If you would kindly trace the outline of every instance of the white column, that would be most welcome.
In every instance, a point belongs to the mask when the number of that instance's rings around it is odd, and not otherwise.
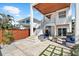
[[[56,29],[56,22],[55,22],[54,30],[55,30],[55,35],[54,35],[56,37],[57,34],[56,34],[57,32],[56,30],[58,30]],[[56,21],[56,20],[55,20]]]
[[[54,36],[56,37],[57,36],[57,32],[56,23],[56,16],[55,14],[53,20],[54,18],[54,28],[55,32]]]
[[[75,36],[76,44],[79,43],[79,3],[76,3],[76,19],[75,30]]]
[[[34,35],[33,34],[33,7],[31,3],[30,5],[30,36]]]
[[[69,21],[69,32],[72,32],[72,18],[71,20],[72,14],[72,2],[70,5],[69,11],[67,16]],[[74,10],[74,12],[75,12],[75,11]]]
[[[70,21],[69,24],[69,31],[67,32],[72,32],[72,21]]]
[[[57,16],[55,11],[51,16],[51,19],[54,25],[53,30],[52,29],[53,33],[52,31],[54,37],[56,37],[57,33],[56,29],[57,31],[56,26],[56,22]]]

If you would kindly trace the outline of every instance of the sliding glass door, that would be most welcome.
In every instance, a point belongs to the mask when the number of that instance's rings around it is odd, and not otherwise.
[[[58,36],[66,36],[67,32],[67,28],[58,28]]]

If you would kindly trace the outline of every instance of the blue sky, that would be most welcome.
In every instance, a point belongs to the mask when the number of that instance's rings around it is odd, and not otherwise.
[[[15,19],[25,18],[29,16],[30,12],[30,4],[28,3],[0,3],[0,13],[9,14],[13,16],[14,16]]]
[[[15,19],[19,19],[29,17],[30,15],[30,3],[0,3],[0,13],[8,14],[14,16]],[[34,10],[33,14],[34,12],[34,17],[39,20],[41,20],[43,17],[43,15],[39,12],[37,10]]]
[[[15,19],[17,19],[29,17],[30,13],[30,3],[0,3],[0,13],[9,14],[13,16],[14,16]],[[34,15],[34,19],[35,18],[39,20],[42,20],[43,19],[43,15],[41,13],[34,9],[34,13],[33,11]],[[75,15],[75,4],[73,4],[72,7],[72,14],[74,18]]]
[[[76,12],[75,14],[76,9],[75,5],[77,4],[73,3],[72,6],[72,17],[75,17]]]
[[[39,20],[42,20],[43,18],[43,14],[41,14],[38,10],[34,9],[33,8],[33,12],[34,18],[35,18]]]

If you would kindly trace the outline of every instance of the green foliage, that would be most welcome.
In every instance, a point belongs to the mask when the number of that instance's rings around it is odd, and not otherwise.
[[[3,23],[5,24],[0,24],[0,29],[12,29],[13,27],[14,26],[10,23]]]
[[[4,35],[5,39],[3,39],[3,43],[6,44],[11,44],[13,41],[12,33],[7,30],[5,30]]]
[[[72,53],[72,55],[77,56],[79,56],[79,44],[75,45],[71,51]]]
[[[0,17],[1,15],[0,20],[1,18],[0,23],[0,29],[2,29],[3,34],[2,34],[4,38],[5,36],[5,39],[2,39],[2,43],[5,44],[11,44],[9,43],[13,42],[13,40],[12,33],[8,31],[8,30],[13,28],[13,24],[12,26],[11,21],[15,18],[13,16],[0,13]]]
[[[12,29],[13,27],[14,26],[10,23],[5,23],[1,24],[0,22],[0,29]]]
[[[0,18],[1,19],[0,22],[0,29],[12,29],[13,25],[11,23],[12,20],[14,20],[14,17],[13,16],[0,13],[0,16],[3,16],[1,17]]]

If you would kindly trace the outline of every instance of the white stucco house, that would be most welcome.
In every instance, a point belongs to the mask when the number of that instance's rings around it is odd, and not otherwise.
[[[50,35],[57,36],[62,36],[60,37],[65,36],[66,36],[67,32],[71,32],[71,22],[67,17],[69,9],[69,7],[59,10],[56,11],[51,14],[50,19],[47,19],[45,16],[45,20],[47,20],[47,22],[45,26],[44,27],[44,32],[47,28],[49,32],[50,30]]]
[[[28,18],[21,19],[18,21],[21,26],[20,28],[29,29],[30,29],[30,17],[26,17]],[[41,21],[37,20],[38,19],[33,18],[34,22],[33,20],[33,28],[35,29],[39,27],[37,26],[39,26]]]
[[[42,21],[40,26],[40,30],[38,31],[42,31],[44,34],[47,29],[49,31],[51,36],[55,36],[64,37],[68,34],[66,33],[70,33],[73,31],[71,30],[75,31],[72,29],[72,21],[69,17],[68,15],[70,10],[71,4],[67,3],[59,3],[61,4],[57,3],[37,3],[39,4],[34,4],[33,7],[37,10],[44,15],[44,17]]]

